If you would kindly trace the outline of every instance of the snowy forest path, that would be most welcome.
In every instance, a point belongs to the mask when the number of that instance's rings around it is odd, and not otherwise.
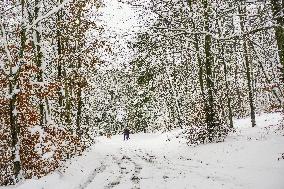
[[[140,187],[140,180],[143,179],[140,175],[143,168],[147,166],[148,163],[154,163],[153,160],[156,156],[150,154],[139,148],[138,149],[128,148],[122,146],[114,153],[105,155],[112,158],[106,158],[104,164],[107,168],[103,174],[108,175],[107,183],[104,184],[104,189],[120,188],[124,188],[139,189]],[[90,187],[86,187],[86,189],[91,188],[96,182],[94,178]]]
[[[110,139],[102,137],[95,146],[94,156],[100,156],[96,159],[102,161],[106,168],[102,173],[98,173],[92,182],[85,189],[99,188],[104,189],[133,189],[144,188],[148,189],[157,188],[180,188],[204,188],[209,185],[213,188],[233,188],[237,189],[246,188],[253,188],[250,186],[257,186],[257,188],[265,188],[269,185],[279,185],[280,179],[284,169],[282,161],[278,160],[283,152],[284,142],[282,137],[274,133],[275,120],[272,116],[271,120],[265,118],[261,127],[257,128],[248,128],[245,126],[236,133],[228,137],[226,142],[213,144],[201,145],[197,147],[187,147],[183,141],[175,137],[181,133],[178,131],[167,134],[138,134],[132,135],[130,140],[123,142],[123,136],[119,135],[114,136]],[[259,179],[272,178],[278,182],[269,182],[265,185],[249,179],[250,175],[255,175]],[[254,160],[261,157],[261,161]],[[240,122],[244,125],[249,125],[244,122]],[[273,170],[268,167],[276,167]],[[273,148],[270,146],[273,141]],[[272,129],[268,133],[267,129]],[[263,165],[261,162],[267,162]]]
[[[250,128],[250,119],[240,120],[238,130],[227,137],[225,142],[202,145],[194,147],[188,146],[182,138],[176,137],[181,134],[181,130],[176,130],[164,133],[145,133],[132,134],[130,140],[123,141],[123,135],[115,135],[110,139],[103,136],[97,138],[97,142],[80,156],[75,157],[66,162],[64,167],[47,176],[37,180],[33,179],[18,185],[15,189],[39,188],[39,185],[46,189],[141,189],[201,188],[222,189],[232,188],[237,189],[252,188],[265,189],[270,188],[279,189],[283,189],[284,161],[283,157],[284,141],[284,135],[276,126],[280,118],[279,114],[266,114],[265,116],[258,118],[260,124],[254,128]]]
[[[172,154],[166,146],[160,146],[161,142],[158,146],[146,144],[150,141],[141,138],[131,141],[123,141],[117,136],[113,139],[104,139],[99,142],[103,143],[103,148],[98,149],[104,158],[101,160],[103,165],[105,165],[105,169],[101,172],[97,173],[95,178],[91,176],[92,180],[87,184],[85,188],[79,188],[82,189],[90,189],[95,187],[105,189],[120,188],[127,188],[136,189],[141,188],[141,181],[145,186],[145,183],[150,183],[155,180],[159,180],[159,182],[164,183],[168,182],[168,180],[173,181],[184,178],[188,174],[192,174],[207,179],[207,175],[202,173],[201,169],[205,166],[210,167],[209,164],[201,160],[189,158],[190,157],[177,156],[177,154]],[[216,167],[211,167],[210,170],[214,169]],[[101,178],[105,178],[103,183]],[[229,177],[228,180],[233,181]]]
[[[121,188],[127,188],[136,189],[140,188],[140,180],[142,179],[140,175],[142,169],[150,163],[152,164],[156,157],[148,152],[144,148],[140,147],[133,146],[133,143],[141,143],[144,141],[124,141],[116,135],[116,139],[106,139],[102,138],[99,142],[100,144],[97,145],[94,150],[100,153],[98,154],[92,152],[88,152],[86,156],[90,156],[91,153],[93,157],[99,158],[100,163],[99,167],[96,163],[92,171],[87,171],[81,170],[82,173],[81,176],[87,178],[82,181],[82,183],[74,189],[83,189],[100,188],[104,189]],[[91,157],[88,157],[89,161],[91,160]],[[86,168],[91,169],[91,166]]]
[[[83,189],[100,188],[104,189],[121,188],[127,188],[136,189],[141,188],[141,182],[148,182],[150,179],[151,183],[157,177],[159,177],[163,183],[165,181],[172,176],[167,173],[172,171],[175,164],[170,158],[166,158],[165,154],[160,155],[160,152],[154,150],[149,147],[148,141],[142,138],[130,140],[128,141],[123,141],[122,138],[117,138],[120,136],[115,136],[115,138],[110,139],[106,139],[102,138],[97,146],[96,151],[102,154],[92,154],[95,156],[100,156],[101,165],[93,171],[88,174],[86,181],[83,182],[78,189]],[[148,174],[155,171],[156,175],[150,175]]]

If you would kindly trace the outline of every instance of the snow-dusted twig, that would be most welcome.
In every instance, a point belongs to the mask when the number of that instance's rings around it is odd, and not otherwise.
[[[40,17],[39,17],[35,20],[34,21],[31,25],[28,25],[26,29],[29,30],[35,26],[36,26],[36,24],[42,20],[46,19],[47,18],[53,14],[57,13],[60,10],[66,5],[72,1],[73,0],[66,0],[59,5],[55,7],[54,8],[44,15]]]
[[[190,31],[187,29],[180,29],[176,28],[176,29],[164,27],[151,27],[155,29],[166,30],[176,32],[183,32],[184,34],[188,34],[192,35],[197,34],[210,35],[213,39],[218,40],[230,40],[236,38],[240,38],[247,35],[254,34],[261,31],[272,29],[276,27],[282,27],[278,25],[272,25],[270,26],[264,26],[259,28],[253,29],[249,31],[238,34],[234,34],[229,36],[224,37],[220,37],[208,31],[198,31],[194,32]],[[178,33],[179,36],[182,33]]]
[[[11,66],[13,61],[12,58],[10,51],[8,47],[8,43],[5,29],[2,21],[1,20],[1,25],[2,37],[4,45],[5,50],[10,64]]]

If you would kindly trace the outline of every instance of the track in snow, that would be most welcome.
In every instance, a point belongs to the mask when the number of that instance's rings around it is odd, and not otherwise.
[[[88,177],[86,181],[77,188],[80,189],[85,189],[91,182],[92,184],[92,182],[95,178],[97,174],[101,173],[106,169],[106,165],[105,164],[101,162],[101,165],[93,170],[93,171]]]

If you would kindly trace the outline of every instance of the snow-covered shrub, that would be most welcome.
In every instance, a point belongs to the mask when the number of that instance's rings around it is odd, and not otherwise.
[[[184,133],[186,137],[188,145],[195,145],[207,143],[212,142],[220,142],[224,141],[225,138],[232,129],[225,125],[220,125],[215,127],[211,132],[212,134],[210,135],[209,129],[204,125],[194,125],[185,129],[185,133]]]
[[[278,124],[278,126],[275,132],[283,136],[284,136],[284,113],[282,113],[283,118],[282,119]]]
[[[0,185],[6,185],[11,184],[12,178],[13,169],[12,171],[11,151],[10,145],[11,141],[9,135],[10,132],[9,131],[8,127],[5,127],[5,125],[1,125],[0,130],[0,171],[1,171],[0,178]]]
[[[36,125],[30,126],[21,125],[20,136],[19,156],[21,164],[21,173],[24,178],[38,178],[44,176],[59,167],[63,161],[75,155],[76,154],[80,154],[84,149],[83,145],[78,137],[69,131],[51,126],[44,128]],[[0,131],[0,168],[1,172],[0,177],[0,185],[5,185],[14,184],[13,162],[11,149],[10,146],[11,141],[9,125],[3,121],[3,117],[2,116]]]
[[[223,142],[227,136],[229,132],[232,132],[233,130],[233,128],[231,128],[227,125],[225,124],[221,124],[217,126],[213,129],[212,136],[212,141],[210,142]]]
[[[80,142],[80,139],[75,135],[70,132],[63,129],[59,129],[54,127],[44,128],[44,129],[37,126],[27,129],[23,129],[22,133],[24,136],[22,140],[21,156],[21,160],[23,172],[25,178],[42,177],[54,170],[60,166],[61,162],[81,152],[85,149]]]
[[[206,143],[206,142],[208,138],[208,131],[205,126],[200,126],[194,125],[196,126],[192,126],[187,129],[186,132],[187,135],[186,136],[189,145],[196,145]]]

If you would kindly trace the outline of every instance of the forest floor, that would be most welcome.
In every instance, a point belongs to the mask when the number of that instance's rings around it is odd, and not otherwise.
[[[162,188],[175,189],[223,189],[284,189],[284,135],[283,130],[278,130],[277,122],[278,124],[282,116],[277,113],[271,114],[263,114],[257,117],[257,127],[250,129],[250,119],[240,119],[235,121],[236,132],[229,135],[224,143],[219,143],[200,145],[195,147],[187,146],[185,140],[178,137],[182,130],[177,130],[167,133],[143,134],[136,134],[130,135],[130,141],[123,141],[123,135],[118,135],[114,136],[110,139],[103,137],[99,137],[96,144],[81,156],[74,158],[66,163],[66,168],[54,172],[40,179],[34,179],[26,180],[16,186],[4,187],[0,187],[2,189],[96,189],[128,189],[132,188],[151,189],[158,189]]]

